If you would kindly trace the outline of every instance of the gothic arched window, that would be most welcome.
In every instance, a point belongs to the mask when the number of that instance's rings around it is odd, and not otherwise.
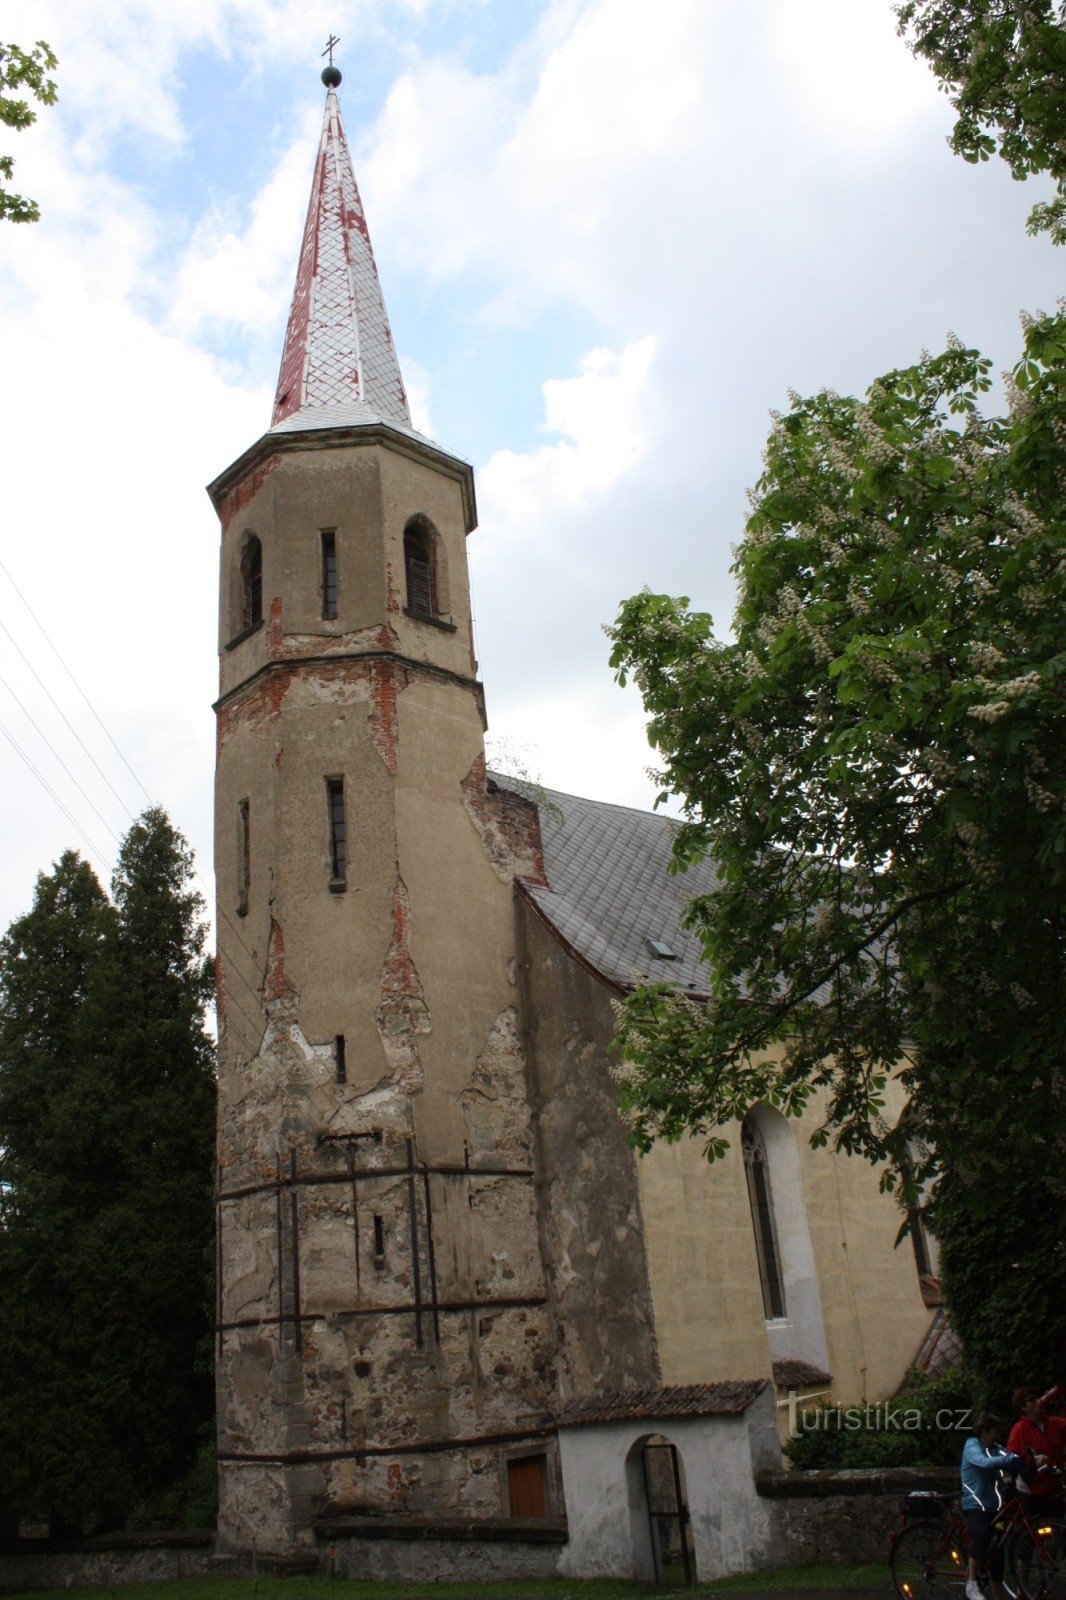
[[[262,547],[258,536],[250,534],[245,543],[240,562],[240,629],[244,631],[259,624],[262,620]]]
[[[765,1316],[769,1320],[785,1318],[786,1313],[784,1287],[777,1241],[770,1177],[765,1141],[759,1128],[749,1113],[742,1125],[741,1142],[755,1238]]]
[[[432,542],[430,536],[416,523],[407,526],[404,536],[404,558],[406,585],[406,610],[418,617],[433,618],[436,613],[436,600]]]

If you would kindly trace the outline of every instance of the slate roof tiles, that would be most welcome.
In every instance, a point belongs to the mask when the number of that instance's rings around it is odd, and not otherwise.
[[[570,947],[608,981],[625,990],[642,981],[666,981],[696,995],[709,992],[709,975],[697,940],[682,927],[681,915],[692,897],[712,891],[718,881],[712,864],[701,863],[685,873],[672,875],[668,872],[672,836],[677,824],[660,815],[552,791],[538,792],[547,886],[526,885],[526,894]],[[674,953],[675,960],[656,956],[648,940],[660,941]],[[531,791],[511,778],[495,777],[500,786]]]

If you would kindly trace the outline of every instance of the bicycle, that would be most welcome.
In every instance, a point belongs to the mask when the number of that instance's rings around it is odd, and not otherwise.
[[[959,1600],[966,1588],[970,1541],[955,1493],[918,1492],[904,1498],[900,1526],[892,1537],[889,1555],[892,1576],[900,1600]],[[997,1513],[989,1555],[1003,1551],[1013,1590],[1025,1600],[1066,1600],[1066,1524],[1054,1518],[1030,1517],[1013,1491]]]

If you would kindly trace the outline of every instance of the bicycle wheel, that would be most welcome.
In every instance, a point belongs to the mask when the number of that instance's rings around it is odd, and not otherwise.
[[[1066,1600],[1066,1523],[1054,1518],[1034,1518],[1029,1526],[1023,1523],[1016,1530],[1008,1550],[1009,1565],[1016,1589],[1027,1600]]]
[[[900,1600],[962,1600],[967,1574],[967,1555],[949,1520],[910,1523],[894,1537],[890,1555],[891,1571]]]

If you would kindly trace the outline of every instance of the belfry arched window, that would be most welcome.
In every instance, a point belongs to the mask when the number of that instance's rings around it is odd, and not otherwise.
[[[406,609],[415,616],[433,618],[436,613],[436,588],[431,537],[416,522],[405,528],[404,541],[404,557],[406,588]]]
[[[786,1317],[784,1286],[777,1240],[769,1167],[765,1142],[761,1131],[750,1114],[742,1125],[741,1142],[754,1231],[765,1316],[768,1321]]]
[[[242,631],[258,625],[262,620],[262,547],[258,536],[250,534],[247,538],[242,552],[240,566],[240,626]]]

